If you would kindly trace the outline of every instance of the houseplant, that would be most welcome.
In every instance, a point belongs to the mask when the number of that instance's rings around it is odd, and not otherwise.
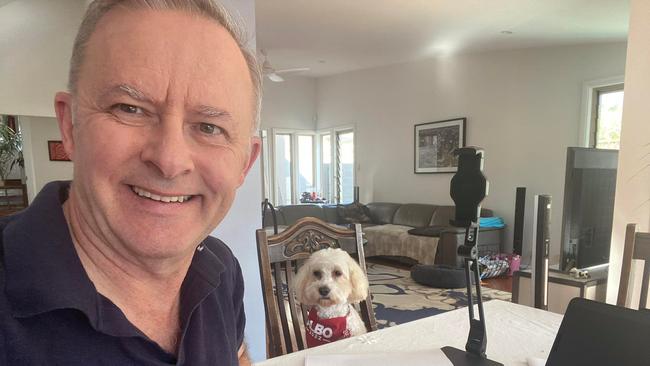
[[[16,164],[21,164],[22,160],[22,138],[20,133],[15,131],[4,123],[0,123],[0,178],[3,182]]]

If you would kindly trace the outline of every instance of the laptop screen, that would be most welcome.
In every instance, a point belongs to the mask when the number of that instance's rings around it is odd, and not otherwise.
[[[548,359],[546,366],[616,365],[635,366],[650,366],[650,312],[634,310],[575,297],[570,303],[565,314]]]

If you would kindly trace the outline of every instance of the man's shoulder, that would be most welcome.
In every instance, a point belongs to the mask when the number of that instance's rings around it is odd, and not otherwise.
[[[0,217],[0,244],[2,244],[4,240],[4,233],[6,228],[16,222],[20,221],[20,219],[23,215],[24,211],[19,211],[19,212],[6,216]],[[0,255],[2,255],[2,252],[0,252]]]
[[[208,236],[202,243],[205,247],[219,259],[227,268],[231,269],[238,268],[239,264],[231,249],[221,240],[217,238],[212,236]]]
[[[193,274],[198,274],[214,286],[221,287],[223,291],[230,291],[235,287],[240,286],[243,278],[241,268],[238,261],[229,247],[222,241],[214,237],[208,236],[197,249],[197,254],[194,258],[190,268]]]
[[[211,251],[220,257],[234,257],[234,256],[230,248],[221,240],[213,236],[209,236],[201,243],[205,246]]]
[[[19,212],[6,216],[0,217],[0,231],[1,231],[12,222],[16,221],[21,217],[22,217],[24,211],[19,211]]]

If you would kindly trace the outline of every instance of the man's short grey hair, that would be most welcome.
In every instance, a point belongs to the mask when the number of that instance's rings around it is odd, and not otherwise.
[[[248,35],[241,19],[233,16],[221,5],[212,0],[95,0],[88,6],[74,43],[69,72],[68,88],[72,94],[76,95],[80,69],[83,62],[87,44],[101,18],[112,9],[118,6],[137,9],[166,10],[177,10],[206,17],[215,21],[228,31],[236,42],[247,64],[253,86],[254,98],[253,102],[254,114],[253,127],[255,131],[259,128],[262,90],[262,77],[260,65],[255,54],[247,46]]]

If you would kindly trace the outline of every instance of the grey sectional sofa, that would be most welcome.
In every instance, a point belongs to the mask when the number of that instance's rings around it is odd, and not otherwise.
[[[464,262],[457,255],[457,249],[464,241],[464,229],[448,226],[455,213],[455,206],[450,206],[410,203],[406,204],[379,202],[366,204],[368,217],[363,223],[363,231],[368,242],[365,247],[365,256],[392,256],[407,257],[423,264],[445,264],[460,267]],[[341,207],[335,205],[302,204],[276,207],[276,218],[280,229],[295,222],[300,218],[310,216],[319,218],[327,222],[341,225],[350,223],[341,217]],[[481,253],[500,251],[504,229],[482,228],[479,235],[479,248]],[[413,235],[408,233],[410,229],[433,226],[439,229],[438,236]],[[272,222],[270,212],[266,212],[265,221],[268,228]],[[483,209],[481,213],[483,217],[492,216],[492,210]]]

